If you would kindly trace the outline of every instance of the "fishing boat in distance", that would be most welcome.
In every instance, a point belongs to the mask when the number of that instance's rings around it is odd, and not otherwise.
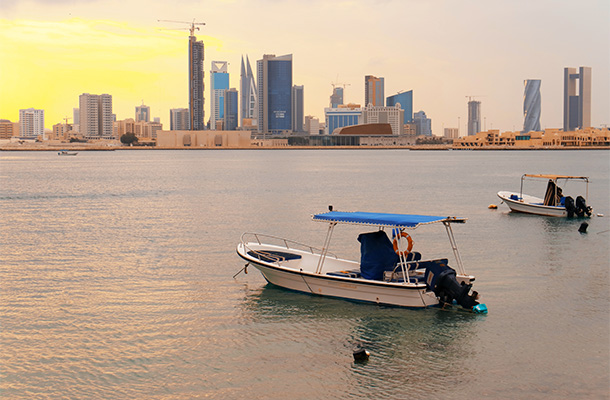
[[[589,217],[592,212],[592,208],[587,205],[589,179],[585,176],[573,176],[541,174],[524,174],[521,178],[521,187],[519,192],[503,191],[498,192],[497,195],[513,212],[517,212],[556,217]],[[547,186],[544,198],[541,198],[529,195],[523,193],[523,184],[528,178],[536,180],[548,180]],[[585,197],[578,195],[575,200],[570,196],[564,196],[562,188],[557,184],[562,182],[566,183],[570,181],[577,181],[584,182],[586,187],[586,192]]]
[[[386,305],[419,308],[435,306],[454,307],[478,313],[487,313],[486,305],[478,303],[479,293],[471,290],[475,277],[465,273],[454,237],[451,224],[466,222],[464,218],[418,215],[334,211],[313,215],[312,220],[328,223],[328,229],[325,241],[321,249],[287,239],[269,235],[245,232],[236,248],[238,255],[248,262],[244,269],[250,264],[256,267],[269,283],[285,288],[312,294]],[[455,259],[457,271],[449,266],[447,258],[423,258],[419,252],[413,250],[413,240],[406,230],[440,223],[445,227]],[[341,259],[329,251],[330,244],[334,228],[340,224],[374,227],[372,231],[359,234],[360,250],[360,261]],[[393,241],[389,238],[385,229],[392,233]]]
[[[71,152],[66,150],[62,150],[58,152],[58,155],[63,156],[75,156],[79,153],[77,152]]]

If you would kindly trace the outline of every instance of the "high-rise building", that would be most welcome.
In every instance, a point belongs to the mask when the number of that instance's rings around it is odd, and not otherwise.
[[[413,118],[413,90],[403,92],[399,92],[398,94],[387,97],[386,101],[386,105],[389,107],[399,104],[404,111],[404,123],[412,122]]]
[[[224,130],[236,130],[238,126],[238,115],[239,111],[238,102],[238,91],[234,88],[225,90],[224,98],[224,113],[223,111],[224,119]]]
[[[403,134],[404,116],[403,110],[401,108],[398,104],[392,107],[374,106],[370,104],[362,109],[362,124],[391,124],[392,135],[399,135]]]
[[[344,88],[342,87],[335,87],[334,86],[332,95],[330,97],[330,108],[336,108],[344,103]]]
[[[580,67],[578,73],[576,73],[576,68],[564,68],[564,122],[563,127],[564,131],[573,131],[577,129],[582,129],[591,126],[591,99],[592,77],[592,72],[590,67]],[[580,81],[579,82],[578,96],[576,89],[576,80]]]
[[[203,130],[205,126],[204,117],[204,73],[203,69],[204,55],[204,45],[202,41],[197,41],[195,36],[191,35],[189,38],[189,104],[190,124],[191,130]]]
[[[416,135],[432,136],[431,123],[431,119],[427,118],[427,117],[424,111],[420,111],[415,113],[414,114],[413,121],[416,126]]]
[[[170,109],[170,130],[190,130],[191,128],[190,123],[191,119],[190,118],[189,109],[185,108],[176,108],[174,109]]]
[[[444,128],[444,137],[451,139],[458,139],[459,137],[459,129],[457,128]]]
[[[304,132],[304,85],[294,85],[292,88],[292,132]]]
[[[39,136],[44,136],[44,110],[31,108],[27,109],[19,109],[19,136],[25,138],[36,138]]]
[[[240,94],[241,98],[241,110],[240,117],[241,115],[240,126],[245,127],[244,120],[256,120],[257,116],[257,89],[254,77],[248,57],[246,55],[246,64],[244,64],[244,60],[242,55],[241,64],[240,84],[241,92]]]
[[[271,133],[276,134],[289,132],[292,128],[291,113],[292,100],[292,54],[277,57],[274,55],[264,55],[262,59],[257,61],[257,91],[258,115],[257,120],[259,133]]]
[[[540,88],[541,86],[541,80],[533,79],[533,80],[524,80],[524,103],[523,105],[524,121],[522,133],[526,133],[532,131],[540,131],[541,100]]]
[[[114,139],[114,134],[113,127],[114,117],[112,110],[112,96],[108,94],[94,95],[87,93],[79,95],[79,131],[82,136],[87,139]]]
[[[481,101],[471,100],[468,103],[468,136],[475,135],[481,131],[481,111],[480,113],[481,105]]]
[[[211,129],[216,129],[216,122],[224,120],[224,112],[225,106],[224,104],[225,98],[224,99],[225,91],[229,89],[229,82],[228,63],[225,61],[212,61],[211,65],[210,78],[211,93],[210,98],[210,125]]]
[[[305,131],[310,135],[319,135],[320,133],[320,126],[319,119],[312,116],[306,116],[305,119]]]
[[[143,104],[140,106],[136,106],[135,111],[135,120],[136,122],[141,121],[146,122],[150,122],[150,107]]]
[[[384,78],[378,78],[374,76],[368,75],[365,78],[365,107],[371,104],[374,106],[385,106],[384,99]]]

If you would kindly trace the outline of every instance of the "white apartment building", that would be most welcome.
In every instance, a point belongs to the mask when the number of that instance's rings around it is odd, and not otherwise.
[[[23,109],[19,110],[19,133],[20,137],[35,138],[39,136],[44,136],[44,110],[40,110],[32,108],[27,109]]]

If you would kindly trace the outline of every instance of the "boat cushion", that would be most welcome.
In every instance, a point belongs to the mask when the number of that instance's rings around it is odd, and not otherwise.
[[[269,262],[276,262],[296,259],[300,259],[301,255],[286,252],[278,251],[270,251],[267,250],[263,251],[249,251],[248,253],[249,255],[258,259],[262,261]]]
[[[399,260],[398,255],[394,251],[392,243],[384,231],[374,231],[376,232],[363,233],[358,236],[358,240],[361,244],[361,254],[360,269],[362,278],[366,279],[383,280],[383,271],[392,271]]]

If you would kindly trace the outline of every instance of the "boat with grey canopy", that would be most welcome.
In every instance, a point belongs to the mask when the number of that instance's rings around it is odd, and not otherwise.
[[[587,205],[589,177],[583,176],[574,176],[542,174],[524,174],[521,178],[521,186],[519,192],[503,191],[498,192],[497,195],[513,212],[517,212],[556,217],[590,217],[593,209]],[[544,198],[540,198],[522,193],[525,180],[548,180]],[[579,195],[575,200],[570,196],[565,196],[562,189],[559,184],[565,185],[572,181],[584,182],[586,187],[586,193],[584,197]]]
[[[269,283],[292,290],[318,295],[386,305],[419,308],[438,306],[456,306],[462,309],[480,313],[488,312],[486,306],[478,302],[479,294],[471,290],[475,277],[466,273],[453,235],[452,225],[466,222],[464,218],[421,215],[331,211],[311,216],[314,221],[328,223],[328,230],[322,247],[318,248],[280,237],[257,233],[244,233],[236,249],[239,256],[247,262],[245,269],[249,265],[255,266]],[[406,230],[435,225],[445,226],[454,258],[456,269],[449,267],[448,258],[424,258],[419,252],[413,251],[413,240]],[[339,258],[329,251],[334,228],[339,225],[373,226],[375,230],[358,234],[360,245],[360,261]]]

